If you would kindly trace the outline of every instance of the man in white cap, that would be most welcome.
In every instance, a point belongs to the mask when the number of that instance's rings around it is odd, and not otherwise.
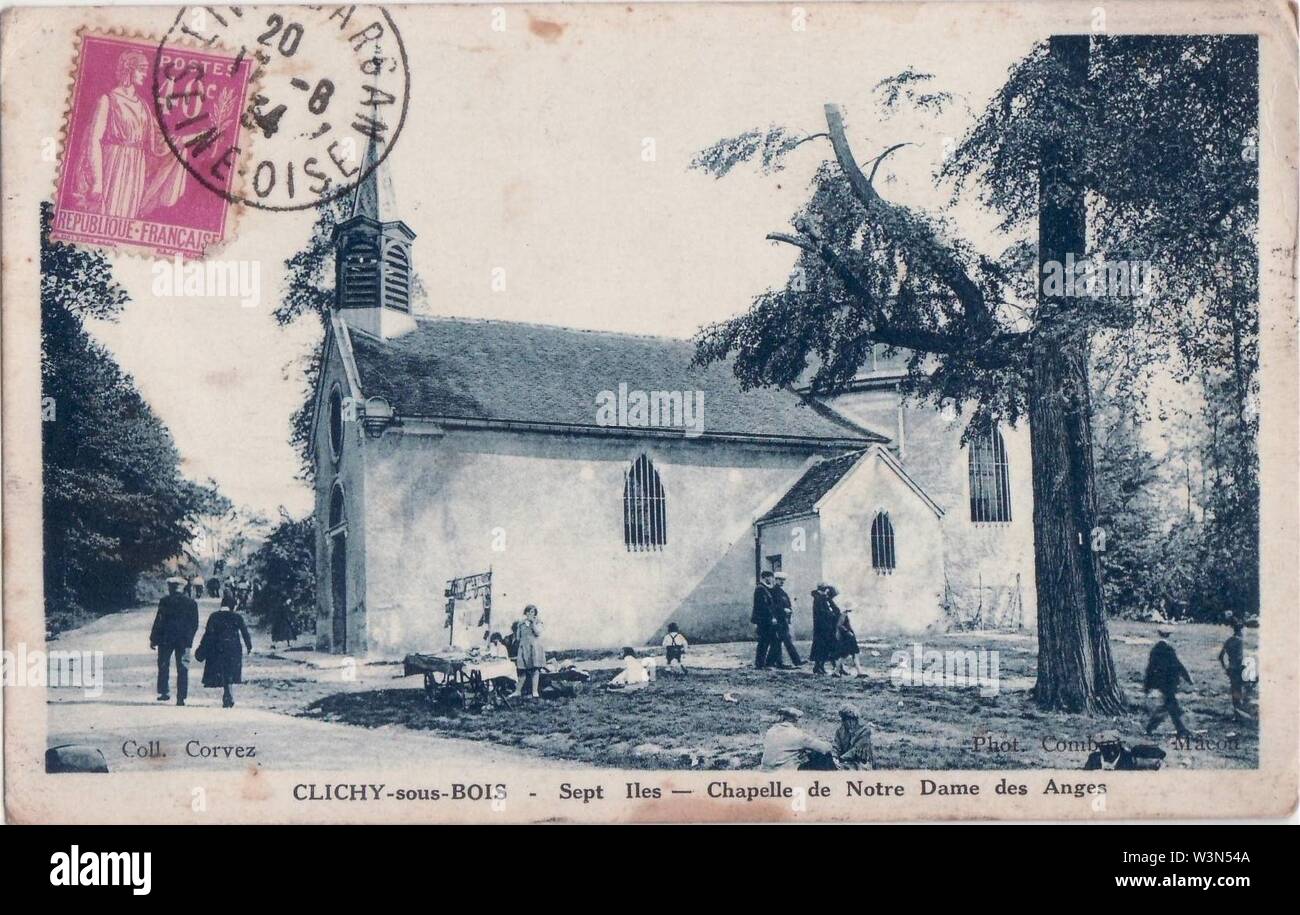
[[[190,653],[199,623],[197,602],[181,593],[181,589],[186,583],[184,577],[167,578],[168,592],[160,600],[149,638],[150,649],[157,649],[157,702],[170,700],[169,679],[171,657],[175,655],[177,678],[177,705],[184,706],[187,695]]]
[[[798,769],[826,770],[835,768],[832,744],[804,732],[797,724],[803,716],[802,710],[792,707],[778,709],[779,721],[767,730],[764,737],[761,768],[765,770]]]
[[[774,606],[775,627],[772,636],[772,646],[768,661],[769,666],[788,669],[789,665],[782,664],[782,646],[789,655],[792,665],[797,668],[802,662],[791,635],[791,625],[793,610],[791,598],[784,588],[788,576],[782,571],[777,570],[774,575],[775,581],[771,589]]]

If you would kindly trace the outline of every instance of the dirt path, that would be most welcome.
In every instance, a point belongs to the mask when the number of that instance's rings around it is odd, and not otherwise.
[[[142,608],[101,618],[49,643],[50,650],[104,652],[103,693],[96,696],[74,688],[50,689],[48,707],[48,746],[71,743],[92,745],[102,750],[111,771],[245,768],[251,763],[271,769],[347,769],[361,767],[416,767],[436,761],[440,764],[506,765],[529,768],[557,768],[560,762],[486,743],[444,737],[400,727],[367,728],[303,719],[292,715],[314,699],[332,693],[377,687],[420,689],[418,679],[394,679],[395,669],[389,665],[360,665],[355,668],[317,668],[269,656],[264,634],[254,632],[254,654],[245,660],[244,684],[236,688],[237,707],[221,709],[219,691],[201,687],[202,663],[191,662],[189,698],[186,707],[155,701],[156,662],[147,642],[154,609]],[[218,602],[206,598],[200,601],[200,630]],[[233,748],[255,746],[255,758],[239,758]]]

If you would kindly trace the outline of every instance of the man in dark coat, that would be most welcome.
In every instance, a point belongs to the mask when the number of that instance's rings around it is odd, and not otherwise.
[[[784,589],[783,585],[787,577],[784,573],[777,572],[771,591],[774,603],[774,628],[772,636],[772,647],[768,665],[783,668],[787,667],[782,661],[782,646],[786,650],[794,667],[801,665],[802,661],[794,644],[791,633],[791,624],[793,613],[792,601],[789,595]]]
[[[198,627],[198,607],[194,600],[180,593],[184,580],[180,578],[169,578],[167,582],[168,592],[160,600],[149,638],[150,648],[157,650],[157,701],[169,700],[169,667],[174,654],[177,676],[177,705],[184,706],[188,690],[188,669],[191,649]]]
[[[1180,660],[1175,649],[1167,640],[1171,633],[1170,629],[1163,628],[1156,630],[1160,638],[1151,650],[1144,680],[1144,689],[1149,694],[1154,691],[1161,692],[1162,702],[1150,718],[1146,730],[1147,735],[1151,737],[1167,713],[1173,722],[1179,738],[1186,738],[1191,736],[1183,720],[1182,711],[1177,701],[1176,694],[1181,681],[1185,681],[1189,686],[1193,684],[1190,675]]]
[[[751,621],[757,630],[757,645],[754,665],[756,669],[763,669],[768,665],[773,643],[776,622],[775,603],[772,593],[774,582],[774,573],[769,570],[761,573],[759,584],[754,589]]]
[[[1111,729],[1100,732],[1094,739],[1096,749],[1091,752],[1084,764],[1084,770],[1114,770],[1127,771],[1139,768],[1135,763],[1134,757],[1131,749],[1123,744],[1118,731]]]

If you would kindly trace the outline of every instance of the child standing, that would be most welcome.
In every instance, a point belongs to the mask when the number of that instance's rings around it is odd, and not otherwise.
[[[859,677],[863,675],[858,660],[859,648],[855,632],[851,623],[848,612],[841,612],[836,623],[835,652],[836,666],[833,676]]]
[[[665,670],[673,670],[673,664],[677,663],[677,669],[683,674],[687,673],[684,663],[684,655],[689,643],[687,639],[679,630],[678,625],[674,622],[670,622],[667,627],[667,633],[662,642],[666,657]]]

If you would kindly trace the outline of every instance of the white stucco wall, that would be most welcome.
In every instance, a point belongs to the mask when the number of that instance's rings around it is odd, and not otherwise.
[[[785,585],[795,611],[791,622],[796,638],[810,638],[812,626],[812,606],[811,591],[822,578],[822,543],[819,518],[813,514],[761,525],[761,554],[765,558],[780,554],[782,570],[789,576]],[[762,568],[769,567],[765,561]]]
[[[934,512],[902,479],[879,459],[869,458],[859,463],[824,499],[820,510],[824,577],[841,592],[836,603],[849,612],[858,635],[918,633],[944,624],[942,604],[945,557],[942,524]],[[896,568],[887,575],[871,567],[871,524],[880,511],[888,512],[894,529]]]
[[[330,494],[337,481],[343,485],[346,524],[347,606],[348,612],[346,650],[348,654],[364,654],[367,650],[364,614],[359,609],[365,598],[365,527],[359,523],[364,503],[364,475],[363,470],[365,438],[359,422],[345,420],[342,452],[336,459],[328,437],[328,400],[330,392],[336,385],[344,398],[352,396],[337,347],[331,347],[322,368],[324,396],[319,419],[315,429],[315,464],[317,606],[316,647],[323,651],[340,651],[333,638],[333,596],[331,586],[332,538],[326,534]]]
[[[1013,625],[1017,617],[1024,628],[1036,626],[1036,601],[1033,548],[1033,506],[1032,469],[1028,425],[1000,427],[1008,454],[1012,521],[1004,524],[977,524],[971,520],[967,450],[960,443],[968,418],[955,412],[949,419],[933,408],[904,404],[899,425],[899,395],[892,389],[851,392],[832,401],[836,409],[898,439],[893,449],[906,470],[944,510],[943,527],[945,565],[951,617],[967,620],[978,614],[990,625]]]
[[[493,570],[493,628],[504,631],[529,602],[539,606],[549,648],[636,646],[658,638],[670,620],[694,640],[750,636],[749,606],[754,577],[754,518],[801,475],[809,453],[700,440],[657,440],[458,430],[435,435],[392,430],[365,443],[366,625],[371,654],[396,655],[445,643],[443,587],[449,578]],[[649,455],[661,477],[667,504],[667,545],[661,550],[630,552],[624,546],[622,504],[625,469],[643,452]]]

